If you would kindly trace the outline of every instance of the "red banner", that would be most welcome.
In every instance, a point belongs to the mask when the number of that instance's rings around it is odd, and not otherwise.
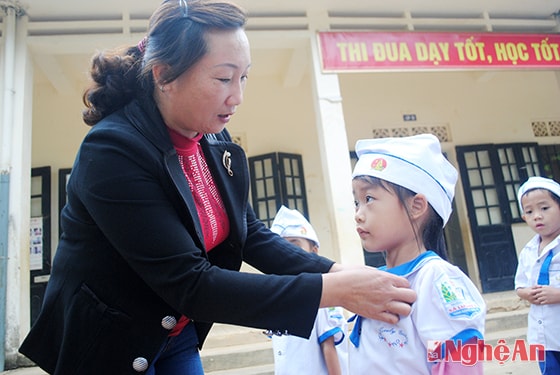
[[[318,32],[323,72],[415,70],[454,70],[477,69],[560,69],[560,34],[518,34],[496,33],[448,33],[414,32]]]

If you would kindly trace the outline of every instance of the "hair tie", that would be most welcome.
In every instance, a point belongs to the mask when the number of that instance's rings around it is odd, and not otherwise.
[[[137,45],[137,47],[141,53],[144,53],[148,37],[146,36],[140,40]]]

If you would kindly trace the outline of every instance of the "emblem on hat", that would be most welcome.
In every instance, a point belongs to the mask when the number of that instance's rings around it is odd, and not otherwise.
[[[387,162],[385,159],[381,158],[377,158],[373,160],[371,164],[371,169],[381,172],[382,171],[387,167]]]

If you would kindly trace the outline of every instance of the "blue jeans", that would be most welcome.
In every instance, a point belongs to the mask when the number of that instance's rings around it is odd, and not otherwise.
[[[545,362],[539,362],[539,366],[543,375],[555,375],[560,374],[560,352],[556,351],[551,351],[545,350]]]
[[[147,375],[203,375],[204,372],[197,345],[198,339],[194,325],[195,324],[189,323],[184,328],[180,334],[176,336],[168,338],[155,358],[153,363],[145,374]]]

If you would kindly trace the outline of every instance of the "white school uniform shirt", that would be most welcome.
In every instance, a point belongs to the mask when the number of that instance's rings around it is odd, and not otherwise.
[[[317,375],[328,374],[326,365],[321,348],[321,343],[330,337],[334,337],[337,352],[343,375],[348,375],[347,323],[342,308],[339,307],[319,308],[316,318],[310,337],[306,339],[295,336],[272,336],[274,356],[275,375],[297,375],[302,374]]]
[[[478,290],[468,277],[457,267],[447,262],[431,251],[427,251],[412,261],[388,270],[390,272],[407,278],[411,287],[417,294],[417,300],[412,304],[411,313],[408,317],[401,317],[397,325],[361,317],[361,331],[357,320],[350,338],[349,347],[349,373],[353,375],[389,374],[394,375],[431,374],[431,368],[435,362],[428,362],[428,344],[432,341],[461,340],[462,344],[474,337],[483,340],[486,310],[485,302]],[[358,348],[353,342],[356,338],[360,339]]]
[[[518,261],[518,265],[515,277],[515,289],[536,286],[542,263],[551,250],[553,253],[553,257],[550,263],[549,270],[549,285],[560,289],[560,236],[555,239],[543,249],[539,256],[538,251],[540,240],[540,235],[535,235],[524,247],[519,255]],[[528,316],[528,322],[527,341],[531,344],[543,344],[546,350],[560,351],[560,304],[555,304],[539,305],[531,304]]]

